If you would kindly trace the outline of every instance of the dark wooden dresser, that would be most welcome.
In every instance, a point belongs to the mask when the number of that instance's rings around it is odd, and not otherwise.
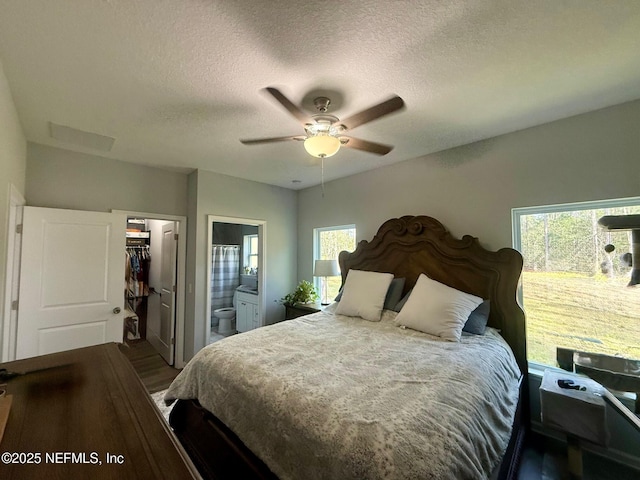
[[[32,372],[6,380],[6,393],[13,396],[10,413],[0,448],[0,476],[3,480],[14,479],[53,479],[80,478],[103,479],[184,479],[199,478],[195,469],[148,394],[128,361],[115,344],[111,343],[1,364],[0,368],[15,372]]]

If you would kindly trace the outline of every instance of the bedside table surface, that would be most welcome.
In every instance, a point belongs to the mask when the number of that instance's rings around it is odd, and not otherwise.
[[[328,305],[322,305],[318,303],[313,304],[301,304],[291,305],[285,304],[285,320],[296,318],[300,316],[306,315],[318,312],[324,309]]]

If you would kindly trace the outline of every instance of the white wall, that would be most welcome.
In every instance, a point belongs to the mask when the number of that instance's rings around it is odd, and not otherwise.
[[[27,145],[3,68],[0,61],[0,350],[2,345],[1,338],[4,321],[3,314],[4,296],[6,277],[6,263],[8,232],[7,224],[8,220],[10,187],[12,183],[18,191],[24,196],[25,190],[26,155]]]
[[[98,211],[123,210],[174,215],[187,215],[187,175],[158,168],[129,163],[88,154],[80,153],[29,142],[28,149],[26,196],[29,205],[56,208]]]
[[[456,236],[468,234],[478,237],[485,247],[496,249],[511,245],[511,208],[518,207],[635,196],[640,195],[640,100],[539,126],[340,179],[326,184],[324,199],[318,187],[301,190],[298,195],[298,278],[312,280],[312,228],[356,223],[358,241],[371,238],[385,220],[404,215],[428,215],[437,218]]]
[[[265,258],[266,266],[265,317],[267,325],[284,319],[284,308],[276,302],[295,286],[296,270],[296,191],[200,170],[191,174],[189,180],[189,228],[187,270],[187,305],[194,308],[187,312],[185,335],[187,339],[193,339],[193,345],[185,344],[185,353],[187,358],[204,346],[206,324],[206,298],[207,292],[206,283],[207,234],[208,230],[207,215],[213,215],[266,221],[266,237]],[[191,222],[192,215],[196,217],[196,222]],[[194,196],[198,200],[193,203]]]

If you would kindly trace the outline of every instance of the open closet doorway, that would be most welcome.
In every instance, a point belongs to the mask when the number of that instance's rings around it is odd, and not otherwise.
[[[265,248],[266,222],[262,220],[248,219],[208,215],[207,293],[206,298],[205,337],[207,345],[231,335],[244,332],[264,325],[264,301],[266,288]]]
[[[180,368],[184,366],[183,352],[184,330],[184,286],[186,255],[185,235],[179,234],[186,231],[186,221],[185,217],[143,213],[125,212],[127,216],[126,249],[126,258],[127,272],[125,276],[125,326],[124,337],[126,343],[132,343],[146,341],[163,357],[167,364]]]

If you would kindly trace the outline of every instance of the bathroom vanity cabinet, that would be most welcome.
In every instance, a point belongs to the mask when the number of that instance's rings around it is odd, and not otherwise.
[[[258,302],[258,295],[244,292],[237,292],[236,311],[236,330],[241,333],[260,327],[260,320]]]

